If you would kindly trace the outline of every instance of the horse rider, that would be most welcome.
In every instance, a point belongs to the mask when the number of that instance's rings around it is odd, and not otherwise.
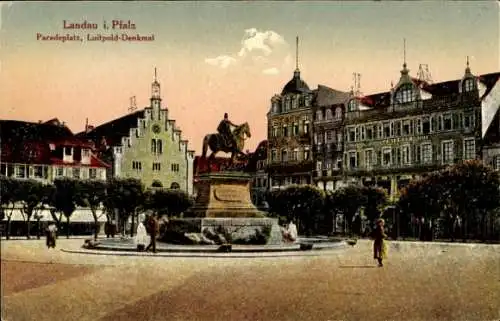
[[[238,127],[228,119],[228,115],[226,112],[224,115],[224,119],[220,122],[217,128],[217,130],[221,135],[223,137],[225,144],[230,148],[232,148],[237,145],[233,134],[232,133],[232,128],[230,127]]]

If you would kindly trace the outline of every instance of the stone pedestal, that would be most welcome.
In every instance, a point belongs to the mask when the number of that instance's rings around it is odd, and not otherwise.
[[[176,237],[184,236],[191,233],[191,240],[199,239],[204,244],[222,244],[226,243],[241,244],[261,244],[276,245],[281,244],[282,238],[281,231],[278,224],[278,219],[266,217],[264,212],[257,209],[250,200],[250,189],[251,175],[241,172],[218,172],[216,173],[208,173],[200,175],[197,185],[197,195],[194,206],[185,213],[185,218],[170,220],[165,236],[165,241],[174,241]]]
[[[250,194],[250,188],[251,176],[243,172],[218,172],[212,173],[200,174],[197,186],[198,193],[194,206],[184,215],[190,217],[208,217],[212,218],[223,217],[223,218],[236,217],[240,218],[245,217],[264,218],[265,214],[257,209],[251,201]]]

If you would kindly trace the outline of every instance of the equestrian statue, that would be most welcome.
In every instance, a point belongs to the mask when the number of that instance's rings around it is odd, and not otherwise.
[[[241,156],[246,159],[247,157],[243,150],[246,137],[251,138],[250,128],[247,122],[240,125],[236,125],[229,120],[227,113],[224,113],[224,119],[219,124],[217,128],[218,133],[207,134],[204,138],[203,143],[202,158],[206,158],[208,146],[212,152],[208,158],[209,165],[213,160],[216,154],[220,151],[227,153],[231,153],[231,159],[230,164],[233,165],[236,157]]]

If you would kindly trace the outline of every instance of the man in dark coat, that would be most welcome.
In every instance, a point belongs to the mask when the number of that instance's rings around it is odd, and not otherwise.
[[[156,252],[156,238],[159,232],[159,223],[155,216],[153,215],[149,215],[146,222],[146,229],[148,234],[150,234],[150,244],[146,247],[146,251],[148,251],[152,246],[152,250],[155,254]]]

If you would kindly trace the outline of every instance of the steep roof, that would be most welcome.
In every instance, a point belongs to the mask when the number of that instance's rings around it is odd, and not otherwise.
[[[282,91],[282,95],[290,93],[299,93],[310,92],[309,86],[300,77],[300,71],[296,70],[292,79],[284,86]]]
[[[350,95],[348,92],[339,91],[323,85],[318,85],[318,88],[314,90],[316,97],[316,106],[329,106],[344,103],[347,101]]]
[[[108,145],[121,145],[121,138],[129,135],[131,128],[137,128],[137,120],[144,117],[144,110],[140,110],[95,127],[88,132],[82,132],[77,134],[78,137],[84,137],[93,140],[96,144],[100,144],[100,140],[104,137]]]
[[[30,141],[52,141],[65,139],[73,141],[73,134],[69,128],[64,125],[55,125],[51,123],[37,123],[14,120],[0,120],[0,136],[3,141],[17,140]]]

